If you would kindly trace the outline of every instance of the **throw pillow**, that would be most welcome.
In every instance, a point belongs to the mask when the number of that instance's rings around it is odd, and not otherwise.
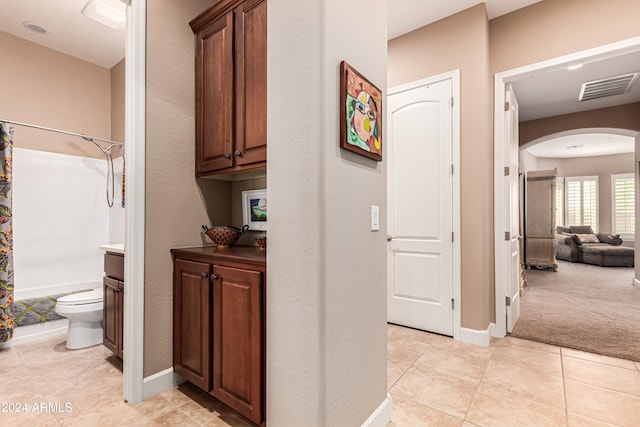
[[[618,246],[622,244],[623,242],[622,238],[618,235],[609,234],[605,233],[598,233],[597,235],[599,242],[609,244],[614,246]]]
[[[570,227],[558,226],[557,227],[557,233],[560,234],[570,233]]]
[[[563,233],[561,234],[570,238],[574,240],[575,245],[580,245],[582,244],[580,240],[576,234],[567,233]],[[565,244],[569,244],[566,240],[565,243]]]
[[[594,233],[591,226],[572,226],[570,227],[571,231],[570,232],[574,234],[594,234]]]
[[[595,234],[584,234],[576,233],[576,235],[580,241],[581,244],[588,243],[600,243],[599,239],[598,238]]]

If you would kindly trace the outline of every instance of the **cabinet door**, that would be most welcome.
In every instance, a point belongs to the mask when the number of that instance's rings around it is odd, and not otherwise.
[[[214,314],[213,349],[214,358],[212,395],[249,419],[259,424],[262,420],[262,385],[263,344],[262,337],[263,307],[262,276],[261,272],[218,266],[214,266],[213,305]]]
[[[117,333],[117,350],[116,354],[119,358],[123,359],[123,343],[124,335],[123,337],[124,315],[124,282],[118,280],[118,291],[116,294],[116,299],[115,304],[117,309],[116,313]]]
[[[173,357],[174,371],[195,385],[206,391],[211,390],[211,346],[210,335],[211,313],[210,306],[211,302],[210,284],[209,277],[211,266],[205,263],[193,262],[177,259],[174,264],[174,292]]]
[[[200,173],[227,168],[233,166],[233,22],[233,11],[217,19],[198,33],[196,40],[196,172]]]
[[[119,333],[118,310],[118,296],[119,290],[118,285],[119,281],[105,276],[103,279],[103,345],[117,355],[118,353],[118,337]]]
[[[235,20],[236,26],[235,32],[236,48],[236,92],[237,96],[236,113],[235,164],[239,166],[266,161],[266,122],[267,100],[266,96],[267,78],[267,5],[266,0],[247,0],[236,8]]]

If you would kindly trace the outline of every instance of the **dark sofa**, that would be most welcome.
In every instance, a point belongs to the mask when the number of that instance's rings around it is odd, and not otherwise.
[[[619,236],[605,233],[594,234],[590,226],[580,226],[562,227],[558,226],[557,229],[556,239],[557,243],[557,259],[573,262],[586,263],[601,266],[617,266],[634,267],[634,248],[626,247],[621,246],[623,241]]]

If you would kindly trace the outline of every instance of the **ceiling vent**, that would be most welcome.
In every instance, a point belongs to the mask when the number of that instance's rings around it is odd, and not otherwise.
[[[582,84],[579,96],[579,101],[584,101],[611,96],[624,94],[629,91],[638,78],[639,73],[632,73],[614,77],[588,82]]]

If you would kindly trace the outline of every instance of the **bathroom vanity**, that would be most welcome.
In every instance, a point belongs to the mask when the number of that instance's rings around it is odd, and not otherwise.
[[[103,345],[109,349],[118,357],[122,359],[123,355],[123,322],[124,300],[124,251],[122,245],[105,245],[100,248],[106,251],[104,258],[103,297]]]
[[[266,258],[265,251],[256,247],[237,246],[229,248],[205,247],[171,249],[174,262],[173,285],[173,369],[184,378],[258,425],[265,425],[265,314]]]

